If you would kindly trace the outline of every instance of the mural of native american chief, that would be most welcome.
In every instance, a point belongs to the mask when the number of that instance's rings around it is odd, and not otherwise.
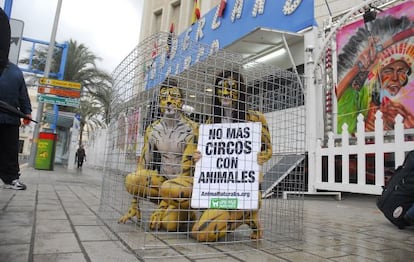
[[[365,131],[374,131],[375,123],[375,114],[379,109],[382,113],[384,130],[394,130],[395,118],[399,113],[403,118],[404,128],[414,128],[414,83],[413,79],[414,45],[414,1],[409,1],[379,13],[370,21],[358,21],[340,29],[337,34],[338,66],[338,83],[336,91],[338,111],[337,122],[337,129],[340,134],[344,124],[348,124],[348,132],[352,134],[356,132],[357,117],[360,113],[365,117]]]

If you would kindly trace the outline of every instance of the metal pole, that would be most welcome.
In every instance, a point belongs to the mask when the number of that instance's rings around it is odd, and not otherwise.
[[[294,60],[288,44],[284,33],[282,36],[282,37],[284,44],[285,49],[286,49],[290,60],[292,65],[293,70],[297,77],[298,83],[299,83],[303,93],[305,94],[304,86],[303,85],[302,80],[299,75],[297,70],[295,61]]]
[[[11,11],[13,3],[13,0],[6,0],[4,4],[4,11],[7,15],[10,21],[11,15]]]
[[[44,74],[44,78],[48,78],[52,61],[55,44],[56,35],[59,19],[62,2],[62,0],[58,0],[57,8],[56,9],[53,27],[51,37],[50,43],[48,48],[48,52],[45,69]],[[37,145],[41,122],[42,122],[43,114],[44,103],[40,102],[39,101],[38,105],[36,117],[37,124],[36,124],[34,129],[30,156],[29,160],[29,164],[32,168],[34,166],[37,149]]]

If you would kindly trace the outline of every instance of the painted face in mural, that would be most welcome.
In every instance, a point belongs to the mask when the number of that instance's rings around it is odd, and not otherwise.
[[[407,84],[410,69],[406,62],[402,60],[398,60],[387,65],[380,71],[380,75],[381,85],[384,91],[391,96],[397,95],[401,88]]]
[[[165,115],[173,115],[180,111],[182,106],[182,97],[180,91],[177,87],[162,87],[160,90],[160,102],[161,112]]]
[[[233,103],[237,101],[238,99],[238,91],[237,82],[231,79],[225,79],[218,82],[217,93],[220,102],[222,106],[227,107],[232,107]]]

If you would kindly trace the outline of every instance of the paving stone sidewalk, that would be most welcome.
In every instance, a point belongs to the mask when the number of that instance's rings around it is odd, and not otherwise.
[[[228,253],[219,248],[215,248],[216,253],[205,256],[184,256],[148,259],[141,255],[140,250],[130,244],[134,241],[139,242],[139,236],[134,234],[117,235],[102,219],[99,214],[102,183],[102,172],[94,169],[75,170],[70,172],[58,165],[54,171],[46,171],[23,167],[21,180],[29,187],[26,191],[18,191],[0,188],[0,262],[29,261],[43,262],[48,261],[203,261],[309,261],[414,261],[414,228],[399,230],[387,221],[375,206],[375,196],[348,194],[344,194],[340,202],[329,196],[306,196],[304,206],[304,240],[293,245],[281,245],[280,248],[266,250],[250,249],[247,253],[245,244],[231,246],[234,252]]]

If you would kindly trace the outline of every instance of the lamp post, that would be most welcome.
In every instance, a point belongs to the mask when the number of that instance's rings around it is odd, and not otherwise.
[[[62,3],[62,0],[58,0],[52,31],[50,43],[48,49],[46,64],[44,72],[44,78],[48,78],[53,57],[53,53],[54,51],[56,34],[59,20],[61,7]],[[30,156],[29,160],[29,164],[32,168],[34,166],[37,148],[38,137],[39,135],[41,122],[43,115],[44,102],[39,102],[37,110],[36,119],[37,123],[34,129]]]

